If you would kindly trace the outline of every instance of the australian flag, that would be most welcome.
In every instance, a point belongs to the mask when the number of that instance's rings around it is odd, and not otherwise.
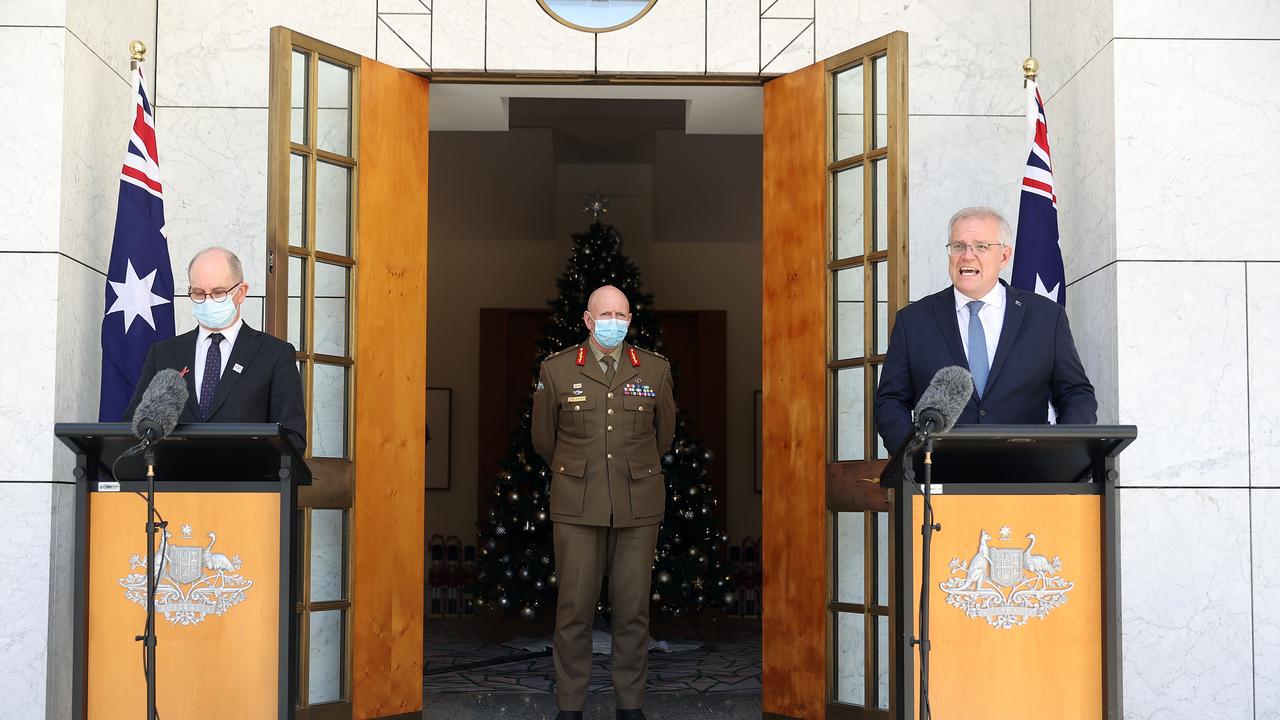
[[[1055,301],[1062,305],[1066,305],[1064,264],[1058,240],[1057,208],[1044,107],[1036,83],[1032,80],[1027,80],[1027,118],[1031,142],[1022,184],[1012,276],[1012,286],[1035,293]]]
[[[166,240],[162,190],[160,179],[153,112],[147,96],[140,64],[133,72],[134,108],[131,131],[122,171],[113,243],[105,289],[105,313],[102,323],[102,366],[99,422],[124,421],[123,413],[132,397],[150,346],[157,341],[173,337],[175,333],[173,302],[174,282]]]

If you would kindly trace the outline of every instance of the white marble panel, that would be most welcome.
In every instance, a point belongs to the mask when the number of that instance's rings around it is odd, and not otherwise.
[[[814,21],[802,19],[761,19],[760,24],[760,73],[767,75],[779,75],[805,67],[815,62],[814,47]]]
[[[265,291],[267,109],[185,108],[159,108],[157,116],[157,130],[165,181],[165,209],[170,257],[176,286],[180,291],[186,287],[186,267],[192,255],[210,245],[225,245],[240,257],[251,295]]]
[[[0,26],[57,26],[64,25],[66,20],[66,0],[6,0],[0,4]]]
[[[917,113],[944,114],[1023,114],[1021,65],[1029,50],[1029,12],[1027,0],[994,0],[980,3],[949,0],[925,0],[909,3],[850,2],[846,0],[816,0],[817,27],[816,58],[826,58],[894,31],[905,29],[909,34],[910,111]]]
[[[161,0],[158,15],[157,105],[240,107],[267,107],[270,27],[280,25],[370,58],[375,54],[376,0],[278,0],[271,2],[235,0],[213,3],[193,3],[176,0]]]
[[[433,68],[438,71],[480,71],[485,67],[486,4],[472,0],[433,0],[433,22],[432,54]]]
[[[50,430],[54,421],[55,404],[56,326],[58,315],[58,255],[50,253],[0,253],[0,276],[6,279],[6,302],[0,303],[0,324],[10,338],[22,338],[22,351],[8,353],[0,374],[0,387],[6,388],[0,395],[0,482],[12,480],[49,482],[55,441]],[[37,427],[41,432],[30,432]]]
[[[343,646],[344,644],[343,619],[344,611],[333,610],[310,613],[308,658],[309,662],[308,696],[310,701],[314,703],[332,702],[341,699]]]
[[[1246,486],[1248,482],[1248,430],[1244,268],[1243,263],[1155,263],[1121,262],[1117,272],[1119,421],[1138,426],[1140,437],[1126,452],[1122,483],[1127,486]]]
[[[757,0],[707,0],[706,6],[707,20],[706,35],[707,73],[728,73],[755,74],[759,72],[760,58],[760,29]]]
[[[1109,46],[1097,55],[1053,100],[1046,102],[1046,113],[1053,164],[1055,192],[1057,196],[1060,245],[1063,254],[1067,281],[1071,282],[1116,260],[1115,201],[1116,195],[1113,55]]]
[[[618,30],[598,35],[596,56],[597,71],[607,73],[704,73],[706,66],[706,12],[704,3],[686,2],[682,3],[658,2],[647,13],[634,23]]]
[[[1119,412],[1117,309],[1116,267],[1113,263],[1069,285],[1067,289],[1067,308],[1069,321],[1077,350],[1087,374],[1094,387],[1098,403],[1098,424],[1116,424],[1120,422]]]
[[[104,275],[68,258],[55,256],[58,260],[57,313],[54,418],[55,422],[97,422],[101,384],[101,321],[104,311]],[[71,482],[75,456],[59,442],[54,441],[51,481]]]
[[[66,92],[63,98],[64,141],[61,162],[62,180],[60,249],[64,254],[105,272],[110,256],[120,184],[120,171],[132,125],[132,84],[111,70],[86,45],[71,37],[66,46]],[[162,159],[166,149],[164,138],[158,140]]]
[[[1247,267],[1247,284],[1249,396],[1250,474],[1251,486],[1280,487],[1280,380],[1280,322],[1280,264],[1263,264],[1249,263]]]
[[[4,522],[0,522],[0,649],[0,718],[37,718],[43,716],[46,705],[46,681],[49,625],[50,533],[52,484],[46,483],[0,483],[0,507],[4,507]]]
[[[345,598],[346,592],[343,584],[344,574],[345,536],[344,519],[345,510],[339,509],[314,509],[311,516],[310,571],[309,600],[314,601],[338,600]]]
[[[1116,0],[1077,0],[1068,4],[1057,0],[1030,0],[1031,54],[1041,63],[1038,79],[1043,97],[1047,100],[1055,94],[1109,42],[1115,34],[1112,30],[1113,7]]]
[[[1250,653],[1250,604],[1249,491],[1245,489],[1124,489],[1120,491],[1121,610],[1125,717],[1135,720],[1200,720],[1204,718],[1252,718],[1252,673]]]
[[[1011,223],[1016,222],[1020,184],[1025,160],[1024,118],[1018,117],[944,117],[910,116],[909,206],[910,250],[910,299],[915,300],[948,287],[947,223],[954,212],[965,206],[984,205],[998,209]]]
[[[433,16],[429,14],[393,14],[379,16],[377,31],[378,41],[377,45],[378,61],[398,67],[413,70],[431,70],[432,46],[432,28]]]
[[[533,71],[591,73],[595,71],[595,34],[575,30],[555,20],[536,3],[523,0],[487,0],[486,51],[486,69],[490,71]]]
[[[1130,38],[1163,38],[1172,37],[1198,39],[1275,39],[1280,37],[1280,5],[1272,0],[1236,0],[1214,5],[1211,12],[1204,4],[1188,0],[1117,0],[1115,4],[1115,36]]]
[[[378,0],[377,7],[379,14],[416,14],[431,13],[433,10],[433,4],[432,0]]]
[[[130,69],[129,43],[134,40],[142,40],[148,48],[146,59],[151,61],[156,31],[157,3],[153,0],[113,0],[107,3],[100,0],[66,0],[66,27],[111,69],[122,77],[127,77]]]
[[[1115,46],[1116,87],[1124,91],[1124,99],[1115,106],[1118,257],[1134,259],[1280,260],[1280,234],[1276,230],[1274,207],[1275,168],[1280,165],[1280,96],[1273,90],[1280,85],[1280,43],[1251,41],[1117,40]]]
[[[71,718],[73,667],[72,655],[74,635],[74,596],[73,579],[74,563],[75,489],[73,484],[51,484],[51,520],[50,535],[51,553],[49,571],[49,609],[48,672],[46,718]]]
[[[802,18],[811,20],[814,16],[814,5],[813,0],[760,0],[760,17],[765,18]]]
[[[59,241],[59,210],[61,191],[64,67],[65,44],[68,36],[63,28],[0,28],[0,65],[23,71],[4,73],[0,81],[0,96],[11,100],[24,99],[21,112],[6,112],[0,119],[0,156],[6,159],[6,170],[0,177],[0,218],[4,219],[5,231],[0,237],[0,251],[35,250],[57,251]]]
[[[1251,490],[1250,501],[1252,523],[1253,674],[1256,718],[1280,718],[1280,604],[1275,601],[1280,595],[1280,554],[1275,551],[1280,545],[1280,489]]]

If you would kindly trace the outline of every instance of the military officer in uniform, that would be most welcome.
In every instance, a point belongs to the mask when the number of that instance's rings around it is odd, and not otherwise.
[[[552,471],[550,506],[559,590],[553,646],[558,720],[581,720],[592,663],[591,632],[602,579],[607,569],[613,620],[613,680],[618,720],[641,720],[647,672],[650,582],[659,524],[663,518],[666,492],[660,459],[673,442],[676,413],[669,362],[658,354],[625,343],[630,317],[627,296],[611,285],[593,291],[583,317],[590,336],[579,345],[546,358],[541,366],[532,415],[532,443]]]

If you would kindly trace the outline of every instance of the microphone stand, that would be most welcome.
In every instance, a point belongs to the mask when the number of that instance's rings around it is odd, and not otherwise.
[[[146,720],[156,720],[156,683],[157,668],[156,664],[155,595],[158,582],[158,570],[155,566],[155,535],[157,530],[163,530],[167,525],[167,521],[155,522],[155,476],[154,467],[156,463],[153,441],[148,437],[144,441],[144,461],[147,468],[147,488],[146,492],[147,510],[147,520],[146,525],[147,547],[146,561],[147,579],[146,615],[144,635],[136,636],[134,640],[144,642],[144,659],[146,670],[147,699]]]
[[[919,647],[920,668],[918,720],[929,720],[931,713],[928,696],[929,680],[929,583],[932,534],[942,530],[941,525],[935,522],[931,499],[931,476],[933,441],[931,424],[921,429],[916,437],[907,441],[903,466],[904,477],[922,491],[923,519],[920,532],[922,536],[921,549],[922,555],[917,636],[911,639],[911,645]],[[922,448],[924,452],[923,484],[916,484],[914,462],[915,456]]]

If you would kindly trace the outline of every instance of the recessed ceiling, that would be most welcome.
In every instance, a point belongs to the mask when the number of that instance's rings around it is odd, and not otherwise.
[[[512,99],[634,100],[669,101],[654,103],[637,103],[634,108],[644,107],[645,121],[652,125],[654,121],[664,122],[674,109],[683,107],[685,133],[691,134],[761,134],[763,122],[763,89],[757,86],[599,85],[561,85],[541,84],[519,85],[438,83],[431,87],[430,130],[437,131],[505,132],[513,126],[527,125],[530,114],[553,112],[561,113],[572,105],[552,111],[545,104],[517,102],[513,112]],[[612,103],[617,107],[627,107],[631,103]]]

